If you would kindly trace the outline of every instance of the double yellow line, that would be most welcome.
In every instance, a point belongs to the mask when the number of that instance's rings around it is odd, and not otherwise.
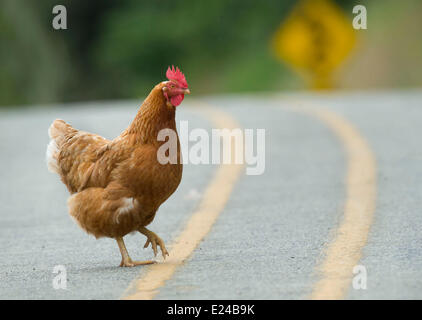
[[[312,299],[341,299],[345,297],[353,276],[353,268],[359,263],[363,249],[367,242],[370,227],[373,221],[376,201],[376,163],[374,155],[365,139],[361,136],[356,128],[342,117],[330,111],[320,108],[307,109],[307,113],[316,117],[329,127],[342,143],[347,154],[346,197],[344,208],[343,220],[337,230],[334,238],[327,248],[325,259],[318,270],[321,274],[321,278],[316,284],[310,297]]]
[[[367,241],[369,231],[374,215],[376,191],[376,165],[374,156],[366,141],[353,126],[347,120],[332,112],[322,108],[307,105],[306,107],[295,107],[288,110],[301,112],[318,119],[331,129],[343,144],[347,155],[348,165],[346,180],[347,196],[344,209],[343,220],[338,228],[334,238],[328,246],[324,260],[318,268],[320,280],[315,284],[310,299],[341,299],[345,297],[353,276],[353,267],[358,264],[361,257],[361,252]],[[192,215],[183,231],[171,246],[170,255],[166,262],[149,266],[145,273],[138,279],[134,280],[126,291],[123,299],[153,299],[167,280],[171,279],[176,270],[193,252],[199,243],[208,233],[227,202],[236,182],[240,178],[244,166],[233,164],[221,164],[207,189],[198,208]],[[218,128],[225,128],[230,129],[239,128],[238,124],[227,114],[214,108],[201,106],[197,110],[205,115]]]

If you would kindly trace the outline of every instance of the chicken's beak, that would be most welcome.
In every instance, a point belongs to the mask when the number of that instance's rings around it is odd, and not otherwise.
[[[184,89],[183,92],[185,94],[190,94],[190,90],[188,89]]]

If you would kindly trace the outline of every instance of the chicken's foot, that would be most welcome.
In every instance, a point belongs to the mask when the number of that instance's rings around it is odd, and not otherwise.
[[[147,238],[147,240],[143,248],[147,248],[151,242],[151,245],[154,252],[154,255],[157,256],[157,244],[159,245],[162,253],[163,258],[165,259],[169,254],[162,239],[153,232],[142,226],[139,230],[140,233],[144,234]]]
[[[128,253],[124,242],[122,237],[117,237],[116,240],[118,244],[122,258],[122,260],[120,264],[120,267],[131,267],[139,265],[146,265],[155,263],[156,262],[151,260],[143,261],[132,261]]]

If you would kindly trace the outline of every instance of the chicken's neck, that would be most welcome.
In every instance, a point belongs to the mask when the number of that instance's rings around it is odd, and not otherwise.
[[[175,114],[175,107],[171,107],[167,106],[165,98],[162,93],[161,86],[157,85],[145,100],[141,106],[135,118],[124,134],[130,135],[134,143],[157,143],[157,136],[160,130],[168,128],[176,131]]]

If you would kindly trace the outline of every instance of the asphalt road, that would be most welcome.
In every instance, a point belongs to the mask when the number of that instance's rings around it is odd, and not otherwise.
[[[422,142],[422,91],[402,92],[367,92],[324,94],[294,94],[209,97],[200,99],[210,106],[222,109],[244,128],[266,130],[266,166],[263,175],[251,176],[243,174],[236,183],[227,203],[210,232],[191,255],[158,292],[155,299],[307,299],[321,276],[318,268],[326,257],[326,248],[335,240],[337,228],[342,222],[347,194],[345,184],[348,156],[340,139],[323,122],[302,113],[289,110],[292,105],[310,104],[328,109],[351,123],[368,144],[376,159],[376,195],[374,217],[358,263],[367,269],[367,289],[354,289],[350,284],[344,299],[422,299]],[[44,153],[48,142],[47,128],[54,118],[63,118],[77,128],[97,133],[109,138],[116,136],[129,124],[137,111],[138,102],[107,102],[70,105],[61,105],[0,112],[0,299],[120,299],[132,281],[143,276],[147,267],[119,268],[120,254],[114,239],[96,240],[79,229],[68,216],[66,207],[67,191],[57,176],[47,171]],[[178,190],[160,209],[150,227],[168,244],[183,230],[217,169],[217,165],[186,165],[182,182]],[[213,126],[209,119],[196,112],[195,100],[188,96],[178,109],[177,120],[189,120],[189,128],[204,128],[209,131]],[[125,237],[129,252],[134,259],[151,259],[152,249],[143,249],[144,235],[136,234]],[[53,268],[58,265],[65,265],[68,281],[66,290],[53,288]]]

